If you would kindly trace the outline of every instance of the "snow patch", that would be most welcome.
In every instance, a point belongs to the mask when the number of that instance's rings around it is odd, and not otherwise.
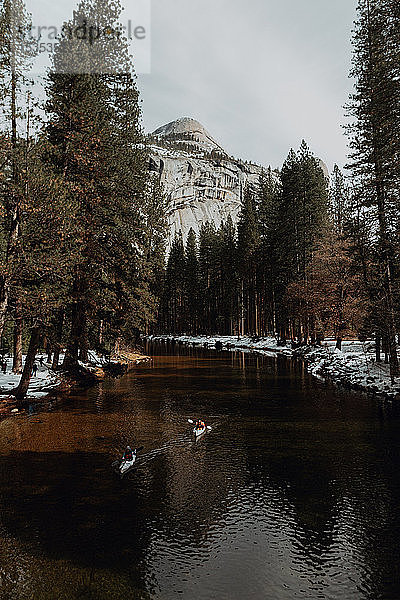
[[[314,346],[310,345],[295,347],[289,343],[285,346],[279,345],[278,340],[272,336],[260,338],[243,337],[239,339],[233,336],[182,336],[163,335],[161,336],[147,336],[148,341],[167,341],[180,344],[213,348],[222,348],[226,350],[240,350],[257,352],[266,355],[274,355],[278,354],[293,358],[299,358],[304,360],[308,370],[312,375],[320,379],[327,379],[350,388],[370,392],[392,398],[400,398],[400,380],[392,385],[390,375],[389,365],[382,363],[377,363],[375,357],[375,346],[373,340],[362,342],[355,340],[343,341],[341,350],[337,350],[335,340],[331,339],[327,340],[320,346]]]

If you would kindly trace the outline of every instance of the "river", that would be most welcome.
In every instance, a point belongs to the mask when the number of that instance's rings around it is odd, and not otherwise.
[[[400,588],[400,411],[394,406],[365,396],[340,390],[310,377],[299,364],[283,358],[155,345],[147,349],[154,359],[118,380],[111,379],[90,390],[59,403],[55,401],[0,422],[0,600],[149,600],[274,600],[315,599],[399,600]],[[144,446],[135,469],[122,478],[111,467],[128,443]],[[202,416],[213,430],[194,442],[187,418]]]

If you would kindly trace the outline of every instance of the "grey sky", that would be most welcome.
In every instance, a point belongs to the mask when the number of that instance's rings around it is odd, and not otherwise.
[[[343,166],[346,159],[346,140],[341,127],[344,122],[343,106],[352,87],[348,75],[351,58],[350,34],[355,16],[356,0],[187,0],[152,0],[152,71],[150,75],[139,75],[138,82],[143,100],[144,125],[148,131],[184,115],[198,119],[232,155],[264,164],[280,167],[291,146],[297,148],[304,137],[314,152],[323,159],[331,171],[334,161]]]
[[[152,0],[151,33],[152,73],[138,76],[138,85],[142,95],[144,125],[147,132],[184,115],[198,119],[230,154],[262,164],[281,165],[291,147],[298,148],[302,138],[306,139],[313,151],[325,161],[330,171],[335,161],[342,166],[346,161],[346,138],[341,126],[345,121],[343,107],[351,90],[351,82],[348,77],[351,58],[351,36],[357,0],[213,0]],[[58,25],[70,17],[79,0],[25,0],[38,24],[49,22]],[[136,21],[146,20],[145,0],[122,0],[126,15]]]

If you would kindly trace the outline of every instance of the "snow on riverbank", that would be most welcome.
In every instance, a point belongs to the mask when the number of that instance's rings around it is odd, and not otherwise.
[[[60,380],[55,373],[48,368],[51,366],[46,363],[47,355],[38,355],[36,363],[37,367],[37,371],[36,376],[32,376],[28,390],[27,398],[40,398],[45,396],[53,390],[60,384]],[[0,400],[2,400],[2,396],[9,397],[13,389],[17,387],[21,378],[21,375],[12,373],[12,358],[10,357],[4,359],[7,364],[6,373],[1,370],[0,373]],[[25,357],[23,357],[23,362],[25,361]]]
[[[279,346],[275,337],[256,338],[244,337],[240,338],[225,336],[165,336],[151,336],[146,338],[150,341],[175,340],[175,343],[195,346],[199,345],[211,348],[219,347],[230,350],[237,350],[254,351],[264,354],[279,354],[304,360],[309,372],[316,377],[328,379],[353,389],[368,391],[388,397],[400,399],[400,379],[392,387],[389,371],[389,366],[383,363],[376,363],[374,341],[344,341],[342,345],[342,351],[335,349],[335,340],[327,340],[320,346],[303,346],[296,348],[292,348],[289,342],[286,346]]]
[[[38,399],[46,396],[63,384],[64,389],[70,385],[63,375],[60,375],[51,370],[51,364],[46,362],[47,358],[47,354],[38,354],[35,361],[37,368],[36,375],[31,377],[26,399]],[[78,362],[83,372],[91,375],[93,380],[103,378],[107,368],[114,366],[120,366],[126,364],[138,364],[150,360],[148,356],[143,356],[139,353],[133,352],[122,352],[111,360],[98,354],[93,351],[89,351],[88,356],[88,363]],[[5,374],[0,367],[0,403],[13,397],[12,392],[18,385],[22,375],[17,375],[12,372],[12,356],[5,359],[7,366]],[[64,359],[64,354],[60,354],[60,365]],[[23,365],[25,362],[25,355],[23,358]]]
[[[47,358],[47,354],[37,354],[36,361],[37,371],[35,376],[32,376],[30,382],[27,394],[27,399],[38,399],[46,396],[62,384],[62,379],[58,374],[51,370],[51,364],[46,362]],[[4,359],[7,364],[6,373],[0,368],[0,402],[6,398],[12,397],[12,391],[18,386],[21,375],[12,373],[12,356]],[[95,372],[96,369],[105,365],[107,361],[93,352],[89,352],[89,364],[78,363],[88,371]],[[60,363],[62,363],[64,355],[60,354]],[[25,362],[25,355],[23,358],[23,365]]]

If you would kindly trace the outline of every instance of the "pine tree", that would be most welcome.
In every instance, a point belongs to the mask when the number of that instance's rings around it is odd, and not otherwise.
[[[331,176],[330,185],[330,208],[335,228],[335,229],[339,235],[343,234],[348,216],[349,205],[348,190],[342,173],[338,166],[335,163],[333,172]]]
[[[199,292],[199,268],[196,236],[194,230],[190,228],[186,244],[185,253],[185,308],[187,327],[187,331],[192,334],[196,334],[198,326],[198,314]]]
[[[270,168],[265,172],[264,170],[260,176],[257,197],[257,209],[260,235],[259,266],[259,273],[258,277],[259,285],[261,328],[262,333],[272,332],[276,334],[277,326],[276,308],[277,290],[279,275],[277,250],[279,246],[277,234],[279,230],[278,215],[278,210],[281,200],[281,185],[280,174],[274,173]]]
[[[220,288],[220,268],[218,248],[218,235],[214,223],[208,222],[202,225],[199,236],[199,295],[200,325],[202,333],[210,334],[216,330],[216,325],[218,318],[218,291]]]
[[[257,259],[260,241],[258,226],[256,203],[255,194],[254,190],[247,186],[244,192],[242,209],[239,217],[238,228],[238,267],[240,279],[241,333],[243,335],[248,332],[254,335],[258,335],[258,317],[257,294]]]
[[[290,316],[285,305],[285,297],[287,286],[294,282],[301,282],[304,288],[303,298],[308,298],[307,287],[308,283],[307,268],[312,258],[315,245],[320,236],[328,215],[328,197],[327,182],[320,166],[309,150],[307,144],[303,141],[297,155],[291,150],[283,166],[281,174],[282,184],[282,195],[280,205],[278,209],[278,267],[280,272],[278,288],[278,301],[279,305],[278,326],[281,337],[285,338],[289,335],[306,341],[315,325],[307,319],[303,320],[299,314]],[[309,314],[305,308],[301,314]]]
[[[21,0],[3,0],[0,11],[0,102],[3,106],[6,118],[5,127],[7,134],[6,153],[3,164],[5,165],[1,199],[4,213],[4,260],[1,264],[0,271],[0,344],[2,337],[14,279],[18,272],[18,262],[21,245],[19,241],[22,215],[24,208],[24,194],[26,183],[23,179],[21,166],[25,161],[21,160],[21,154],[18,135],[18,122],[21,118],[21,107],[17,99],[26,88],[27,84],[26,72],[34,55],[34,46],[27,41],[26,35],[30,26],[30,18]],[[14,298],[16,307],[20,305],[19,299]]]
[[[167,262],[163,303],[164,325],[169,333],[183,333],[185,298],[185,266],[186,268],[185,254],[182,233],[176,234],[172,242]]]
[[[156,309],[156,298],[154,294],[154,270],[159,269],[163,251],[162,234],[165,225],[162,193],[157,182],[151,180],[147,170],[148,158],[141,129],[137,89],[130,68],[126,45],[122,39],[120,46],[109,48],[106,40],[93,55],[66,39],[61,42],[54,55],[54,70],[50,73],[47,85],[49,122],[46,131],[49,144],[47,160],[56,176],[64,180],[70,218],[75,221],[77,233],[70,254],[70,270],[73,282],[64,311],[70,324],[65,361],[65,367],[76,368],[79,355],[85,361],[89,344],[118,347],[152,320]],[[84,0],[68,25],[76,26],[85,20],[117,28],[120,11],[119,3]],[[80,59],[82,72],[73,71]]]
[[[300,282],[294,282],[288,286],[287,295],[291,313],[300,313],[303,321],[307,320],[315,325],[312,334],[313,341],[319,341],[326,335],[333,335],[337,341],[336,348],[341,349],[342,339],[345,334],[353,335],[361,330],[365,319],[368,303],[360,275],[356,271],[349,242],[335,232],[329,224],[324,230],[320,240],[316,244],[312,259],[307,268],[307,277],[308,283],[306,287]]]
[[[221,275],[221,298],[222,332],[226,335],[233,335],[238,329],[238,258],[236,238],[236,230],[230,215],[225,223],[222,223],[220,231],[220,247],[219,251],[220,255]]]
[[[148,289],[148,303],[143,305],[142,298],[138,294],[138,305],[134,313],[134,323],[128,323],[126,328],[147,333],[152,325],[157,322],[161,296],[162,296],[163,280],[165,269],[166,238],[168,230],[168,225],[166,214],[165,192],[158,176],[151,176],[147,183],[146,193],[143,197],[144,202],[141,209],[142,222],[139,230],[142,240],[142,258],[143,264],[146,268],[142,270],[141,280]],[[143,282],[143,275],[146,276]]]
[[[398,3],[388,0],[360,0],[358,7],[359,16],[353,40],[354,51],[352,76],[356,79],[356,90],[351,99],[349,110],[355,121],[349,129],[350,141],[352,150],[350,167],[355,180],[359,181],[363,205],[373,213],[371,236],[378,230],[378,240],[376,252],[379,269],[377,297],[383,298],[384,331],[388,341],[392,381],[399,375],[399,364],[396,347],[397,316],[395,308],[395,288],[397,281],[396,263],[398,250],[396,245],[398,223],[399,173],[399,102],[400,86],[398,57],[399,25],[399,12]]]
[[[63,303],[70,284],[68,272],[70,244],[75,235],[74,223],[69,220],[65,210],[66,200],[62,181],[54,177],[50,170],[46,169],[40,159],[43,152],[44,140],[40,140],[31,147],[29,154],[29,159],[26,165],[28,174],[25,206],[22,224],[18,242],[24,251],[19,255],[18,268],[18,278],[13,286],[13,297],[19,298],[21,305],[21,319],[25,324],[26,335],[19,340],[20,344],[19,350],[22,354],[22,341],[28,343],[33,360],[40,343],[43,343],[44,336],[48,339],[52,338],[54,318]],[[25,366],[20,385],[14,393],[19,399],[25,395],[30,379],[31,371]]]

